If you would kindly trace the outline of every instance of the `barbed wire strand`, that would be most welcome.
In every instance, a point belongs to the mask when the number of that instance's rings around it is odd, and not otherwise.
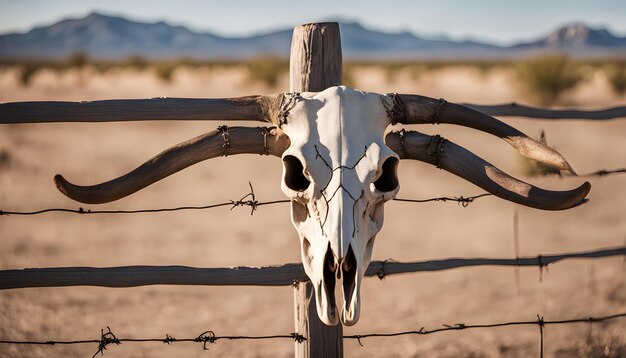
[[[144,342],[159,342],[167,344],[187,342],[202,343],[204,350],[209,350],[207,344],[215,343],[219,340],[255,340],[278,339],[290,339],[300,343],[306,341],[307,338],[297,333],[291,333],[287,335],[240,336],[216,336],[214,332],[210,330],[202,333],[198,336],[193,338],[186,338],[178,339],[166,333],[165,338],[118,338],[107,325],[107,333],[102,328],[100,339],[94,340],[83,340],[61,341],[47,340],[49,341],[24,341],[0,340],[0,344],[38,345],[63,345],[86,344],[98,343],[98,347],[92,358],[96,357],[99,354],[103,355],[108,345],[113,344],[119,345],[125,342],[131,342],[135,343]]]
[[[169,212],[191,210],[202,210],[230,206],[230,211],[238,207],[242,207],[246,206],[251,208],[251,216],[259,208],[257,207],[292,202],[288,199],[268,201],[261,202],[257,200],[251,183],[249,183],[251,191],[238,200],[230,200],[226,202],[201,206],[185,206],[166,208],[143,209],[129,210],[93,210],[80,207],[78,209],[62,208],[49,208],[33,211],[10,211],[0,210],[0,216],[19,215],[23,216],[43,214],[53,212],[59,212],[85,215],[94,214],[127,214],[150,213]],[[393,201],[406,202],[421,203],[437,201],[445,202],[450,201],[459,203],[461,206],[466,207],[475,200],[484,197],[493,195],[488,193],[467,197],[462,196],[458,197],[440,197],[425,199],[409,199],[397,198]]]
[[[603,169],[595,171],[596,172],[585,173],[576,175],[572,174],[563,174],[565,175],[569,177],[569,176],[578,177],[592,177],[596,176],[598,177],[602,177],[615,174],[621,174],[626,173],[626,168],[619,168],[621,169],[607,170]]]
[[[203,210],[229,206],[231,211],[237,207],[241,207],[246,206],[251,208],[251,216],[261,206],[271,205],[284,203],[288,203],[292,200],[286,199],[259,202],[256,198],[251,182],[249,182],[250,192],[238,200],[230,200],[225,202],[200,206],[185,206],[165,208],[126,210],[93,210],[80,207],[78,209],[62,208],[49,208],[33,211],[12,211],[0,210],[0,216],[18,215],[23,216],[36,215],[53,212],[59,212],[85,215],[92,214],[128,214],[149,213],[170,212],[192,210]],[[466,196],[452,197],[447,196],[422,199],[394,198],[393,201],[415,203],[440,202],[456,202],[463,207],[466,207],[475,200],[494,195],[489,193],[484,193],[479,195],[464,197]],[[596,176],[601,177],[615,174],[626,173],[626,168],[610,170],[602,169],[594,172],[577,175],[580,177],[589,177]],[[562,178],[564,175],[559,174]]]
[[[443,327],[429,330],[422,327],[418,330],[388,333],[375,333],[344,336],[343,339],[356,339],[360,346],[364,347],[362,340],[366,338],[379,337],[385,338],[409,335],[424,335],[448,331],[455,331],[469,329],[490,328],[508,326],[536,325],[539,327],[540,341],[540,357],[544,358],[544,330],[546,325],[559,325],[581,323],[587,323],[591,324],[597,322],[601,322],[626,317],[626,312],[606,316],[561,320],[545,320],[543,316],[537,315],[537,320],[529,321],[515,321],[498,323],[484,324],[474,324],[470,325],[463,323],[459,323],[452,325],[444,324]]]
[[[475,200],[480,198],[490,196],[494,195],[489,193],[484,193],[478,195],[466,197],[462,196],[458,197],[440,197],[425,199],[415,199],[395,198],[394,201],[405,202],[418,203],[435,202],[439,201],[444,202],[450,201],[452,202],[456,202],[463,207],[466,207]]]
[[[288,199],[259,202],[256,197],[252,184],[249,181],[250,191],[238,200],[230,200],[225,202],[200,206],[185,206],[166,208],[143,209],[129,210],[93,210],[80,207],[78,209],[60,208],[50,208],[33,211],[8,211],[0,210],[0,216],[17,215],[35,215],[52,212],[61,212],[85,215],[94,214],[129,214],[148,213],[169,212],[191,210],[202,210],[230,206],[230,210],[239,207],[247,206],[251,208],[251,215],[261,206],[283,203],[290,203]]]
[[[33,345],[53,345],[98,344],[97,349],[92,358],[99,354],[103,355],[108,346],[112,344],[119,345],[125,342],[133,343],[148,342],[158,342],[166,344],[189,342],[202,344],[204,350],[208,350],[207,344],[213,344],[220,340],[257,340],[280,339],[289,339],[299,343],[307,341],[306,337],[298,333],[279,335],[246,336],[242,335],[232,336],[217,336],[212,330],[208,330],[193,338],[175,338],[167,333],[164,338],[118,338],[107,325],[107,332],[102,328],[100,339],[86,340],[57,341],[53,340],[37,341],[0,340],[0,344]],[[457,323],[452,325],[446,324],[439,328],[427,330],[423,327],[417,330],[387,333],[374,333],[354,335],[344,335],[343,339],[356,339],[360,345],[364,347],[362,339],[375,337],[386,338],[409,335],[425,335],[448,331],[456,331],[470,329],[493,328],[507,326],[538,325],[540,334],[540,347],[541,357],[543,357],[544,345],[544,326],[549,325],[559,325],[581,323],[590,323],[601,322],[626,317],[626,312],[604,316],[559,320],[546,320],[541,316],[537,314],[537,320],[529,321],[515,321],[485,324],[473,324]]]

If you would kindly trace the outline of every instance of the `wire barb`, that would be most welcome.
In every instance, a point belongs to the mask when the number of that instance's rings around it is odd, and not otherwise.
[[[544,321],[543,316],[537,315],[537,323],[539,327],[540,335],[540,358],[544,358],[544,326],[545,322]]]
[[[237,201],[230,200],[231,205],[231,211],[235,208],[239,206],[249,206],[251,207],[251,211],[250,215],[253,215],[260,203],[256,200],[256,197],[251,182],[249,182],[250,192]]]
[[[213,331],[206,331],[202,333],[201,333],[198,337],[194,339],[194,342],[198,342],[203,343],[203,350],[209,350],[207,347],[207,343],[215,343],[218,339]]]
[[[108,333],[107,331],[105,334],[104,329],[101,329],[101,336],[97,350],[91,358],[95,358],[99,352],[102,356],[103,355],[103,351],[107,349],[106,347],[110,344],[115,344],[120,346],[121,342],[112,332],[109,326],[107,326]]]
[[[292,332],[291,335],[293,337],[294,341],[298,343],[302,343],[308,340],[307,339],[307,338],[300,334],[296,332]]]

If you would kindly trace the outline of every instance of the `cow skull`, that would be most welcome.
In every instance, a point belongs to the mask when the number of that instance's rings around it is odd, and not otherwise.
[[[399,156],[384,143],[384,132],[389,123],[380,95],[366,93],[343,87],[335,87],[320,93],[305,93],[293,99],[293,105],[280,128],[290,137],[292,143],[282,156],[284,166],[282,185],[282,190],[291,200],[291,219],[300,236],[302,260],[306,272],[313,284],[316,296],[318,314],[323,322],[329,325],[336,325],[340,319],[344,325],[353,325],[359,319],[360,299],[359,292],[364,273],[370,262],[375,237],[382,227],[384,202],[394,199],[399,189],[396,171]],[[337,311],[335,300],[335,287],[338,279],[342,279],[344,306],[340,317]]]
[[[384,133],[390,124],[450,123],[474,128],[500,137],[525,156],[561,170],[573,171],[565,159],[557,152],[492,117],[459,105],[416,95],[408,95],[367,93],[345,87],[333,87],[321,92],[204,100],[206,113],[202,119],[232,120],[236,119],[269,121],[277,126],[272,128],[222,127],[164,151],[129,173],[107,182],[91,186],[76,186],[58,175],[54,178],[57,188],[70,198],[85,203],[102,203],[120,199],[191,165],[207,159],[235,154],[252,153],[281,157],[283,162],[282,190],[291,200],[291,218],[300,238],[302,259],[306,273],[313,283],[319,317],[325,324],[334,325],[341,320],[344,325],[354,325],[359,318],[360,306],[359,293],[363,278],[371,258],[374,241],[383,224],[383,205],[395,197],[400,187],[396,171],[400,159],[412,159],[426,162],[464,178],[498,197],[524,205],[546,210],[563,210],[581,204],[590,190],[589,182],[569,191],[549,191],[538,188],[512,177],[465,149],[438,136],[427,136],[416,131]],[[342,313],[339,317],[335,300],[335,286],[341,281],[344,303]]]

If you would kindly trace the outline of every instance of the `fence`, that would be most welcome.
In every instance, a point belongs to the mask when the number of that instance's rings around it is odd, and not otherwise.
[[[95,356],[112,344],[140,342],[175,343],[201,343],[204,349],[220,340],[288,339],[295,341],[296,356],[343,356],[342,339],[355,339],[363,346],[363,340],[372,337],[393,337],[405,335],[422,335],[469,329],[483,329],[506,326],[536,325],[539,329],[541,357],[544,350],[544,326],[552,325],[602,322],[626,317],[626,312],[604,316],[558,320],[546,320],[538,315],[537,320],[474,324],[458,323],[430,329],[423,327],[410,331],[353,335],[343,335],[341,326],[329,327],[321,323],[315,312],[315,303],[311,286],[301,264],[287,264],[277,267],[200,268],[177,266],[136,266],[101,268],[42,268],[0,271],[0,289],[71,286],[133,287],[147,285],[235,285],[294,286],[296,297],[296,332],[282,335],[252,336],[219,336],[211,329],[191,338],[175,338],[168,334],[160,338],[118,338],[109,327],[101,331],[99,339],[64,341],[51,340],[29,341],[0,340],[0,344],[60,345],[73,344],[98,344]],[[203,99],[152,99],[148,100],[124,100],[83,103],[60,103],[46,102],[23,104],[1,104],[0,123],[78,122],[85,121],[85,113],[90,112],[89,121],[164,120],[207,120],[202,111]],[[316,91],[341,83],[341,53],[337,23],[303,25],[295,29],[291,60],[291,92]],[[454,258],[420,262],[372,261],[366,272],[366,276],[382,278],[402,273],[445,270],[477,266],[536,266],[541,271],[550,264],[573,259],[597,259],[616,256],[626,256],[626,246],[590,251],[512,258]],[[95,214],[122,214],[166,212],[186,210],[202,210],[221,207],[249,207],[252,214],[261,206],[290,202],[286,200],[259,202],[250,183],[250,192],[238,200],[230,200],[210,205],[167,208],[124,210],[104,210],[53,208],[30,211],[0,211],[0,215],[38,215],[53,212],[88,215]],[[491,115],[505,115],[555,119],[587,119],[606,120],[626,116],[626,107],[618,107],[599,111],[563,110],[550,110],[516,105],[480,106],[467,105]],[[452,201],[464,206],[492,194],[482,194],[468,197],[444,197],[421,199],[395,199],[400,202],[421,203],[435,201]],[[583,175],[598,176],[626,173],[625,169],[601,170]],[[316,48],[324,48],[323,54],[317,53]]]

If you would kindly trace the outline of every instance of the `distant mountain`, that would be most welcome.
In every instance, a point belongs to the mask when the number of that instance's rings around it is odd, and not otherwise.
[[[601,28],[594,29],[579,23],[562,27],[543,38],[530,42],[517,44],[511,47],[512,49],[521,50],[527,49],[545,51],[559,51],[581,56],[588,54],[594,54],[598,55],[615,53],[624,55],[626,52],[626,38],[619,37],[615,36],[605,29]]]
[[[62,58],[76,52],[85,52],[91,57],[103,59],[118,59],[134,55],[140,55],[149,58],[172,58],[184,56],[202,58],[237,58],[251,56],[264,52],[272,54],[288,52],[290,43],[285,44],[285,39],[289,37],[288,33],[246,38],[226,38],[207,33],[196,33],[182,26],[173,26],[163,22],[151,23],[144,23],[132,21],[122,18],[93,13],[82,19],[66,19],[49,26],[35,28],[25,34],[9,34],[0,36],[0,58]]]
[[[247,37],[224,37],[209,33],[199,33],[182,26],[173,26],[164,22],[148,23],[132,21],[124,18],[93,13],[83,18],[63,20],[52,25],[35,28],[28,32],[0,35],[0,59],[6,60],[29,59],[60,59],[77,52],[87,53],[90,57],[100,59],[120,59],[133,55],[138,55],[151,59],[161,59],[185,57],[203,59],[242,59],[266,55],[285,57],[289,55],[292,30],[288,29]],[[584,57],[605,56],[626,56],[626,38],[616,37],[605,29],[593,29],[580,24],[563,27],[543,38],[506,47],[477,41],[455,41],[442,36],[435,38],[422,38],[407,32],[397,33],[387,33],[365,28],[356,22],[340,22],[343,56],[350,59],[492,59],[525,56],[536,53],[558,51]]]
[[[444,57],[451,57],[457,55],[461,55],[465,57],[473,57],[483,50],[498,52],[503,49],[495,45],[485,43],[468,41],[456,41],[445,39],[431,39],[421,38],[407,32],[397,33],[385,33],[367,29],[355,22],[340,22],[340,34],[342,42],[342,49],[344,56],[348,58],[371,59],[407,58]]]

